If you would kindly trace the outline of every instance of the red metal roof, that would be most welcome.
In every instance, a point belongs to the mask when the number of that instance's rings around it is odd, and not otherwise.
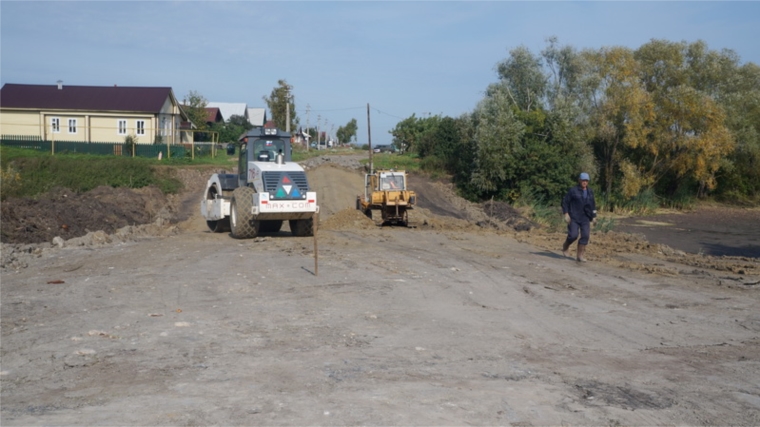
[[[219,122],[223,122],[223,119],[219,108],[215,107],[206,107],[205,110],[207,114],[206,122],[214,123]]]
[[[170,87],[69,86],[63,85],[61,89],[56,85],[5,84],[0,91],[0,107],[7,108],[47,109],[56,110],[85,110],[159,113],[172,91]]]

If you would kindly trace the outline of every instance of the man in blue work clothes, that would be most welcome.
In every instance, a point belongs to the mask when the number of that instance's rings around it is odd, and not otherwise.
[[[591,222],[596,222],[596,214],[597,214],[593,192],[588,186],[589,178],[588,173],[580,173],[579,180],[579,184],[571,188],[562,200],[562,209],[565,222],[568,224],[568,234],[563,246],[562,251],[564,256],[570,257],[569,249],[571,244],[577,239],[580,231],[580,239],[577,246],[577,261],[582,262],[586,261],[584,254],[589,241]]]

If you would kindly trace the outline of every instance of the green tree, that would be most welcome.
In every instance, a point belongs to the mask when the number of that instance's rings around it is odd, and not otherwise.
[[[556,37],[551,37],[547,40],[548,46],[541,52],[545,66],[549,72],[546,85],[547,108],[552,110],[556,108],[563,108],[569,105],[574,105],[582,108],[586,103],[590,90],[588,78],[588,63],[582,54],[578,52],[571,46],[560,46]]]
[[[210,129],[219,133],[219,142],[237,142],[241,136],[249,130],[253,128],[253,126],[244,116],[238,115],[232,115],[227,121],[226,123],[215,123]]]
[[[475,154],[469,186],[478,192],[480,197],[492,197],[513,201],[522,197],[539,197],[545,200],[559,200],[581,167],[593,166],[593,156],[584,140],[583,117],[579,108],[581,75],[583,63],[572,48],[556,46],[556,39],[549,39],[550,46],[543,53],[548,69],[542,68],[542,59],[521,48],[510,51],[510,57],[498,65],[499,82],[489,85],[486,91],[486,98],[478,105],[470,123],[474,126]],[[460,132],[460,138],[467,140],[468,132]],[[544,105],[554,109],[545,110]],[[459,143],[460,148],[467,143]]]
[[[183,107],[191,123],[195,125],[196,130],[202,131],[208,129],[207,120],[208,115],[206,109],[208,102],[201,94],[193,90],[191,90],[185,97],[183,101]]]
[[[641,76],[655,104],[656,113],[653,122],[653,134],[646,144],[633,148],[640,148],[637,169],[653,184],[658,184],[661,192],[676,193],[684,186],[692,182],[697,185],[695,193],[699,196],[704,196],[708,190],[714,189],[717,183],[716,174],[734,148],[734,137],[726,126],[724,111],[715,98],[720,92],[720,72],[704,65],[719,62],[710,58],[716,56],[706,54],[706,47],[700,42],[689,44],[685,42],[675,43],[659,40],[654,40],[637,49],[635,55],[641,66]]]
[[[654,182],[654,178],[648,175],[642,175],[637,167],[629,164],[626,147],[646,146],[652,131],[649,126],[654,117],[654,107],[650,95],[645,89],[639,78],[638,64],[631,49],[620,47],[583,52],[590,65],[596,87],[590,105],[590,119],[593,129],[593,141],[602,170],[601,178],[604,184],[605,194],[609,198],[613,193],[613,183],[621,169],[623,177],[622,186],[625,197],[632,197],[638,194],[643,186],[651,186]],[[623,168],[619,168],[621,162],[626,164]]]
[[[272,115],[273,121],[277,127],[284,130],[288,128],[286,125],[288,115],[287,111],[289,105],[290,128],[291,132],[298,128],[299,120],[296,114],[296,110],[295,101],[292,95],[292,91],[293,87],[287,84],[286,80],[282,79],[278,81],[278,86],[273,89],[269,97],[263,97]]]
[[[730,130],[736,143],[735,150],[728,158],[722,169],[722,174],[717,177],[719,192],[732,200],[741,201],[748,197],[760,202],[760,66],[753,63],[749,63],[737,67],[730,75],[725,86],[725,91],[720,100],[722,106],[726,114],[726,125]]]
[[[355,142],[358,128],[356,119],[352,119],[344,126],[339,127],[336,133],[339,142],[342,144],[350,143],[353,139]]]
[[[475,128],[474,137],[477,144],[471,181],[472,186],[485,198],[493,196],[499,196],[504,198],[510,189],[509,181],[514,180],[516,160],[515,153],[520,147],[521,139],[525,131],[525,126],[516,116],[512,107],[513,99],[509,89],[502,90],[489,90],[490,95],[479,103],[474,113],[474,119],[477,124]]]
[[[525,47],[521,46],[510,51],[510,57],[497,64],[497,70],[501,83],[499,89],[506,93],[512,103],[522,110],[527,111],[540,107],[547,90],[547,78],[543,71],[541,58],[533,54]]]
[[[420,137],[420,128],[417,117],[413,113],[411,116],[396,124],[396,126],[389,133],[393,136],[392,143],[401,153],[406,152],[414,149],[415,148]]]

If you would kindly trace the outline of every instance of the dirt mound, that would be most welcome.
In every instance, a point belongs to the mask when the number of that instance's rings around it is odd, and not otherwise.
[[[310,188],[318,193],[318,201],[320,208],[320,218],[323,220],[337,213],[347,209],[356,209],[356,196],[363,192],[364,184],[363,175],[356,170],[343,167],[330,163],[325,163],[320,166],[307,170],[307,177],[309,182]]]
[[[327,219],[320,222],[319,228],[327,230],[362,229],[372,229],[377,227],[376,223],[358,210],[351,208],[347,208],[332,215]]]
[[[1,210],[1,223],[2,243],[34,243],[51,242],[56,235],[66,239],[84,236],[89,232],[101,230],[109,234],[125,226],[149,223],[154,221],[160,216],[167,218],[172,216],[167,207],[167,199],[157,187],[148,187],[135,190],[102,186],[85,193],[78,194],[67,189],[57,188],[36,199],[9,199],[3,202]]]
[[[467,228],[456,220],[464,221],[470,224],[475,224],[479,227],[501,230],[510,230],[523,231],[532,229],[537,226],[526,218],[518,211],[505,202],[494,201],[496,202],[473,203],[458,195],[456,188],[452,182],[444,179],[433,179],[421,174],[409,174],[408,187],[417,193],[417,206],[426,210],[419,215],[421,223],[438,228],[460,229]],[[450,224],[444,223],[452,218],[456,219]]]
[[[321,166],[325,164],[328,164],[352,170],[364,170],[364,166],[360,162],[360,160],[367,159],[367,154],[335,154],[326,153],[326,154],[308,159],[299,163],[307,170],[307,171]]]
[[[503,226],[510,227],[517,231],[527,231],[536,228],[536,224],[526,218],[516,209],[507,203],[500,201],[490,201],[480,204],[483,211],[489,218],[489,225],[493,219],[502,224]]]

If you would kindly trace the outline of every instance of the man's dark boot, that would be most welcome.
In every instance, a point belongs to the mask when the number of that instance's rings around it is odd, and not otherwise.
[[[563,245],[562,250],[563,255],[566,257],[571,258],[571,255],[569,251],[569,248],[572,242],[566,239],[566,240]]]
[[[580,262],[585,262],[587,261],[584,256],[585,250],[587,245],[584,245],[578,244],[577,249],[577,261]]]

